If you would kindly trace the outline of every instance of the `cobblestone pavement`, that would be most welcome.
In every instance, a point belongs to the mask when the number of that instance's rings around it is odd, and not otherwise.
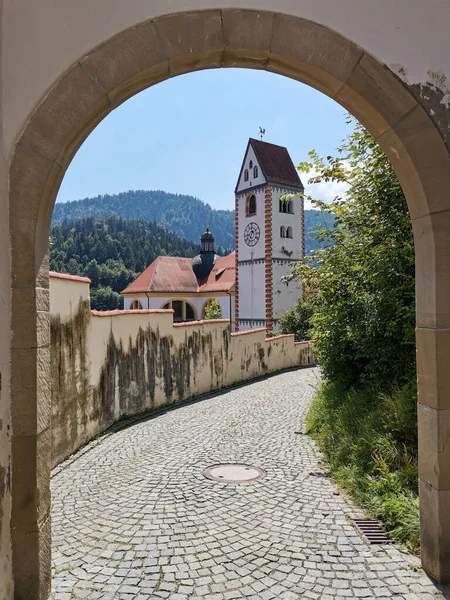
[[[173,600],[295,599],[375,598],[436,599],[436,589],[423,572],[412,567],[413,558],[392,545],[368,546],[359,536],[351,520],[362,516],[336,489],[328,477],[318,476],[321,456],[310,438],[295,432],[304,431],[305,415],[319,377],[316,368],[284,373],[166,413],[113,434],[91,444],[91,448],[65,462],[53,478],[53,584],[56,600],[87,599],[144,600],[166,598]],[[231,485],[208,480],[202,473],[205,468],[221,462],[249,463],[267,471],[266,478],[244,485]]]

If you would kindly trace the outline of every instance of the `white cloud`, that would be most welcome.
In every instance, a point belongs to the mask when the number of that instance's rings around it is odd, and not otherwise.
[[[329,203],[333,201],[336,197],[345,198],[346,192],[348,188],[348,184],[344,182],[331,181],[327,182],[323,181],[315,184],[307,184],[306,182],[317,174],[314,170],[305,175],[301,176],[302,179],[305,185],[305,196],[310,196],[315,199],[324,201],[324,202]],[[310,209],[315,208],[310,204],[312,203],[305,198],[305,209]]]

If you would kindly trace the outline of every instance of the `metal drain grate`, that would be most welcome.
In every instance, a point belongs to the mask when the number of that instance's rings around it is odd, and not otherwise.
[[[370,544],[386,544],[393,543],[393,540],[389,539],[384,532],[381,527],[379,522],[375,520],[355,520],[354,522],[360,531],[364,536]]]

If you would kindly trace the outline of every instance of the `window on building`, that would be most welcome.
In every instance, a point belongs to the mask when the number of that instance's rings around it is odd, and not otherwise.
[[[194,308],[191,304],[184,300],[173,300],[166,303],[161,307],[164,309],[170,309],[174,310],[173,318],[174,322],[183,322],[196,320],[196,313]]]
[[[206,314],[206,310],[210,307],[211,303],[219,301],[214,299],[210,299],[205,302],[205,303],[202,309],[202,319],[205,319]],[[217,312],[221,315],[217,314],[214,318],[222,318],[222,310],[219,303]]]
[[[288,206],[288,213],[292,214],[294,213],[293,206],[293,201],[291,200],[287,202]]]
[[[251,170],[253,166],[253,162],[251,159],[249,163],[249,167]]]
[[[281,238],[285,238],[286,236],[286,230],[284,226],[281,226],[280,229],[280,236]]]
[[[247,198],[246,203],[246,216],[252,216],[256,215],[257,209],[256,201],[256,197],[254,194],[250,194]]]
[[[133,300],[130,305],[130,309],[133,310],[141,310],[144,308],[139,300]]]
[[[293,231],[292,227],[288,227],[286,231],[286,236],[287,238],[291,238],[292,240],[293,236]]]
[[[255,164],[253,171],[253,177],[256,179],[258,176],[258,168]]]
[[[283,212],[283,205],[284,203],[280,198],[279,203],[279,212]]]
[[[245,169],[244,174],[244,181],[248,181],[249,177],[249,173],[248,169]]]

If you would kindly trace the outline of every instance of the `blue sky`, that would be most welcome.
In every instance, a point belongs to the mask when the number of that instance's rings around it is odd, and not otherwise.
[[[346,111],[331,99],[307,86],[290,79],[266,72],[238,69],[219,69],[188,74],[165,81],[135,96],[116,109],[98,125],[77,153],[64,178],[57,201],[75,200],[107,193],[111,194],[132,189],[157,189],[196,196],[216,208],[234,209],[234,189],[249,136],[258,138],[259,126],[266,128],[265,141],[287,146],[295,165],[307,158],[308,151],[314,147],[322,155],[333,154],[343,137],[349,133],[350,127],[345,123]],[[340,189],[334,185],[321,184],[314,192],[316,197],[329,201]]]

